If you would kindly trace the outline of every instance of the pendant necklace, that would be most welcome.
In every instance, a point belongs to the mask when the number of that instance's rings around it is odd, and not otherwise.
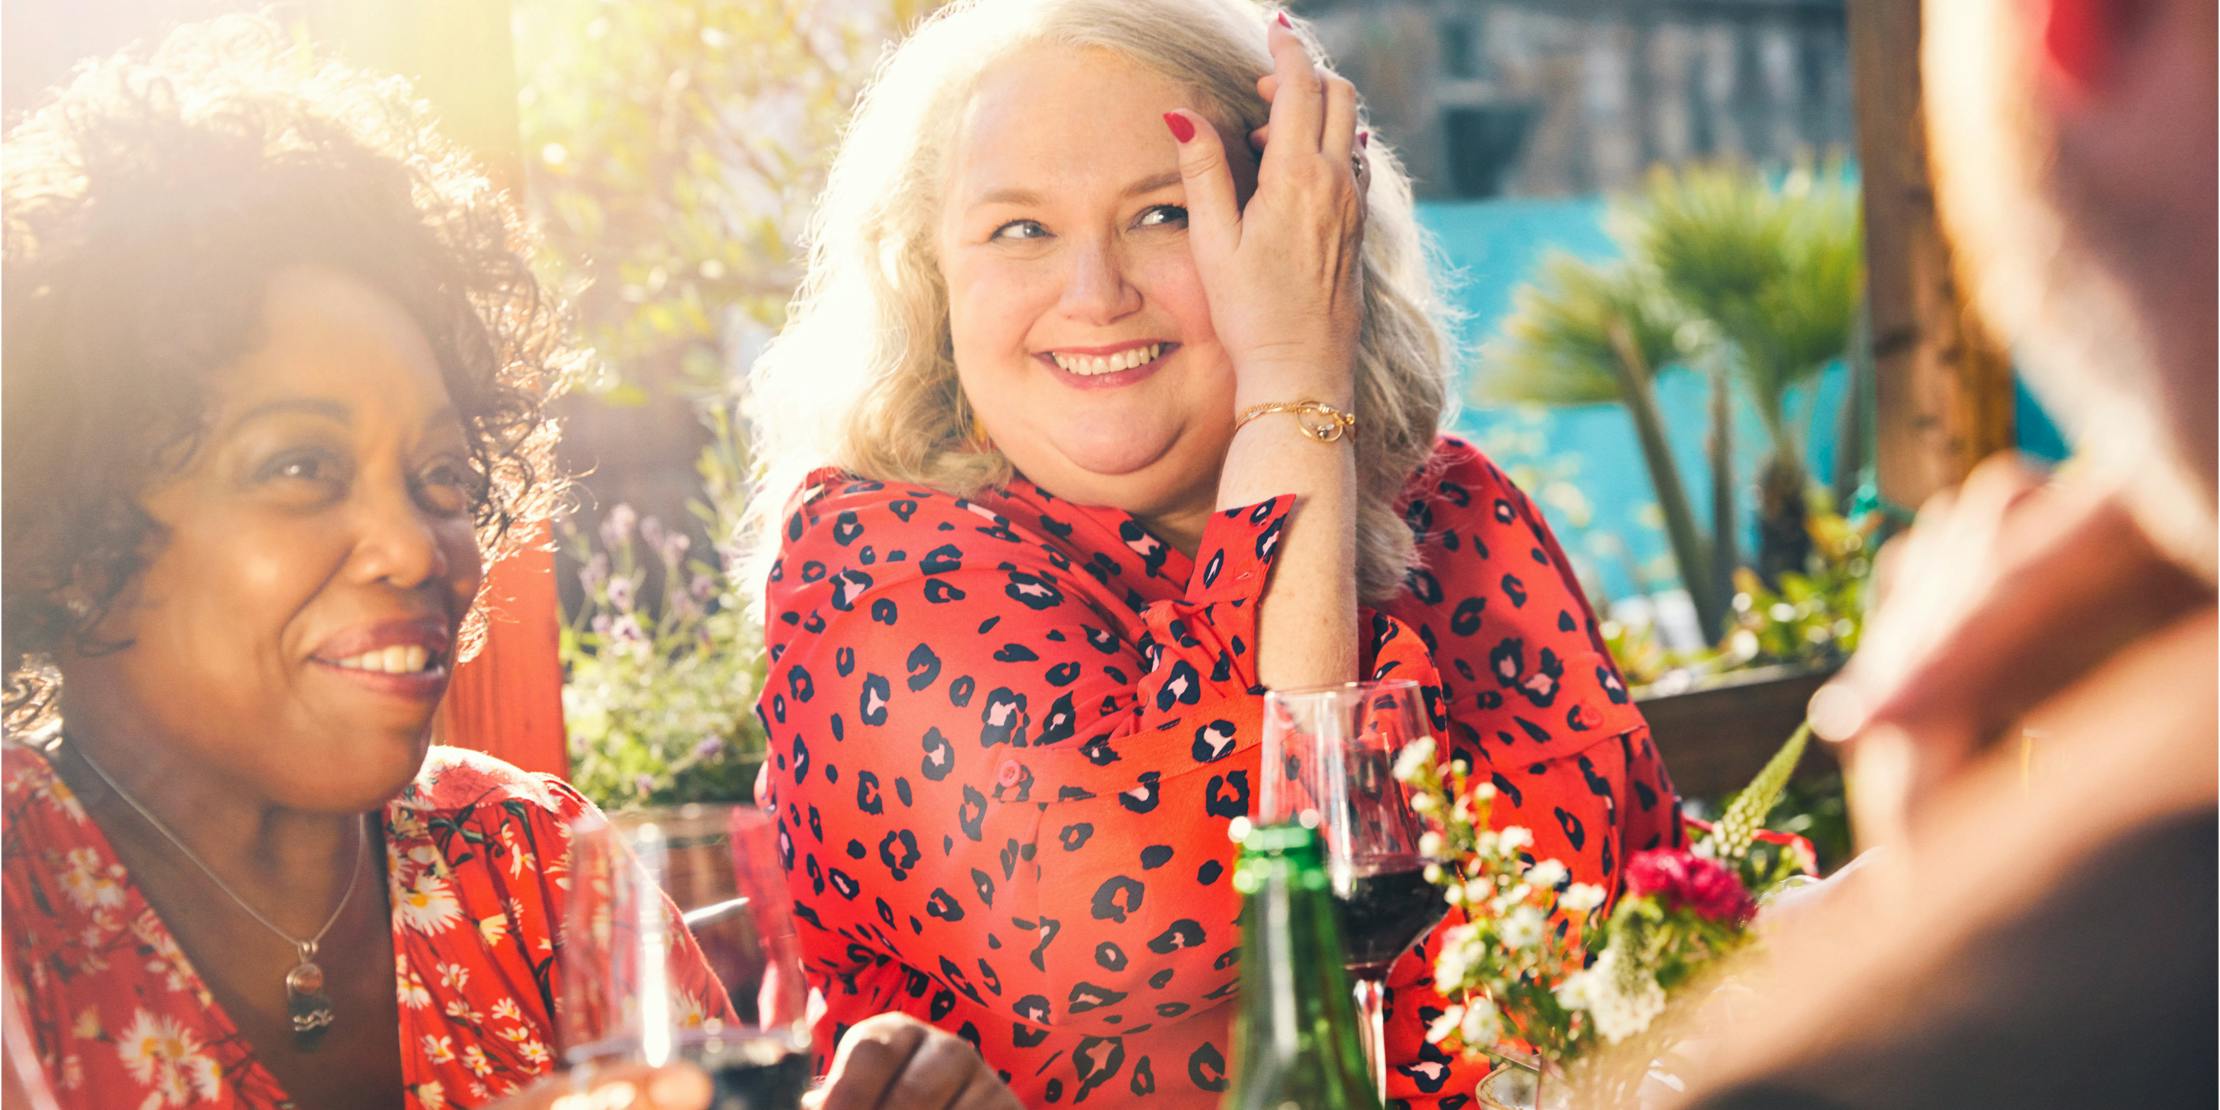
[[[74,753],[104,784],[177,849],[242,910],[296,949],[299,961],[284,978],[292,1029],[299,1047],[311,1048],[335,1020],[322,969],[314,961],[319,945],[338,920],[360,880],[366,838],[358,818],[353,870],[337,905],[322,927],[309,939],[296,938],[270,920],[240,896],[157,817],[113,780],[86,752],[73,746]]]

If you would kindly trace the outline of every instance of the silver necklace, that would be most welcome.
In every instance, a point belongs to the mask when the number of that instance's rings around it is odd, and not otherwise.
[[[353,870],[339,901],[321,928],[310,939],[295,938],[238,895],[235,891],[164,823],[105,772],[85,751],[72,745],[73,753],[112,791],[191,862],[224,894],[264,927],[297,949],[299,962],[285,976],[289,1016],[296,1039],[305,1047],[318,1039],[335,1021],[323,971],[314,961],[320,943],[336,923],[359,883],[366,840],[361,821],[357,820]]]

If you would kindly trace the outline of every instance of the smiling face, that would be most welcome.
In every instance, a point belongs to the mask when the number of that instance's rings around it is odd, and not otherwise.
[[[277,275],[266,301],[261,348],[212,375],[208,429],[184,467],[143,494],[141,505],[163,530],[152,559],[98,634],[129,644],[123,650],[64,661],[65,717],[132,743],[150,759],[181,761],[279,805],[322,811],[367,810],[405,785],[421,763],[434,710],[447,685],[454,638],[481,577],[472,519],[476,484],[465,435],[428,340],[401,306],[353,277],[302,267]]]
[[[1234,374],[1212,326],[1204,291],[1189,252],[1176,147],[1161,117],[1173,108],[1202,108],[1196,93],[1108,51],[1056,48],[1024,53],[995,65],[981,80],[960,122],[951,155],[937,240],[956,365],[963,389],[994,444],[1020,472],[1061,498],[1129,510],[1176,533],[1214,506],[1219,473],[1233,432]],[[1237,183],[1254,182],[1254,162],[1245,147],[1233,152]]]

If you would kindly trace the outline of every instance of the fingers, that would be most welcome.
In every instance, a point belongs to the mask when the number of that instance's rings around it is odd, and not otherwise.
[[[1353,84],[1337,74],[1328,73],[1323,78],[1324,111],[1321,138],[1321,151],[1337,162],[1348,162],[1356,149],[1357,97]]]
[[[868,1019],[851,1028],[839,1044],[818,1105],[824,1110],[871,1110],[882,1105],[925,1037],[926,1025],[900,1014],[881,1014]]]
[[[936,1028],[929,1028],[890,1092],[890,1105],[906,1107],[935,1108],[956,1104],[978,1075],[986,1071],[983,1061],[970,1044],[962,1039]]]
[[[823,1089],[805,1101],[812,1110],[875,1110],[879,1108],[961,1108],[965,1110],[1006,1110],[1020,1105],[969,1042],[904,1014],[886,1013],[859,1023],[843,1038]]]
[[[1860,819],[1862,839],[1900,827],[1928,794],[2034,710],[2129,643],[2210,599],[2209,590],[2193,575],[2178,568],[2137,528],[2124,498],[2104,488],[2068,482],[2045,487],[2030,473],[1999,464],[1978,469],[1953,498],[1930,502],[1909,534],[1888,550],[1885,592],[1852,665],[1814,697],[1808,712],[1816,733],[1851,745],[1845,754],[1865,810],[1883,820]]]
[[[1200,263],[1207,267],[1230,252],[1238,237],[1240,214],[1235,187],[1223,144],[1214,126],[1199,113],[1183,109],[1164,114],[1166,125],[1179,147],[1179,165],[1187,201],[1189,242]]]
[[[1323,82],[1300,38],[1284,23],[1275,22],[1268,31],[1268,44],[1274,59],[1274,75],[1277,81],[1271,100],[1269,127],[1282,141],[1264,152],[1268,163],[1276,150],[1298,155],[1317,151],[1324,119]]]

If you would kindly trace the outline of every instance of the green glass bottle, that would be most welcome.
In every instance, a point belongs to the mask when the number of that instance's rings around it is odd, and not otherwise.
[[[1315,829],[1296,824],[1253,827],[1243,838],[1233,881],[1244,897],[1240,1008],[1234,1039],[1234,1071],[1224,1110],[1380,1110],[1381,1102],[1363,1050],[1319,837]]]

